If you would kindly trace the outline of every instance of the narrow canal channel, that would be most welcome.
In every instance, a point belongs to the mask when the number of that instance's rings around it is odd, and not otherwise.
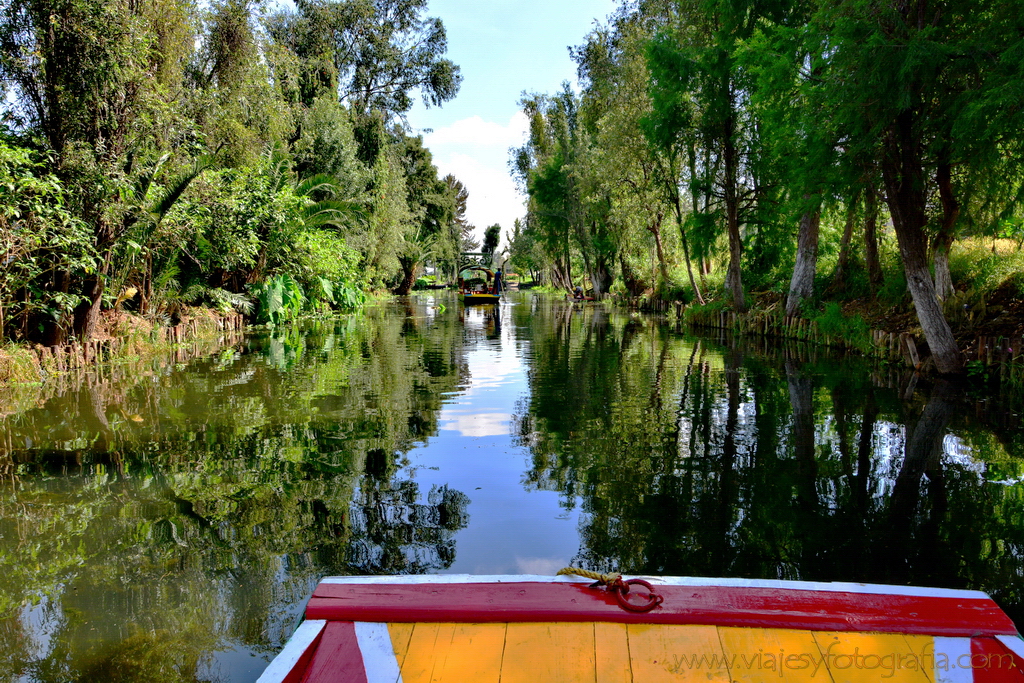
[[[941,383],[913,382],[900,371],[797,346],[777,348],[683,335],[658,319],[522,293],[498,307],[465,308],[450,298],[424,296],[371,307],[359,315],[251,336],[214,356],[185,364],[151,364],[85,382],[1,419],[0,436],[0,682],[115,681],[254,681],[294,628],[313,587],[323,575],[420,573],[549,574],[568,564],[631,573],[877,582],[980,589],[991,593],[1019,624],[1024,623],[1024,446],[1017,403]]]

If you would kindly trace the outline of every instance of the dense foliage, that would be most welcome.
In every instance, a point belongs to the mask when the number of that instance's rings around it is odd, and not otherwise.
[[[454,98],[462,81],[458,67],[444,57],[447,47],[443,23],[426,15],[426,0],[317,0],[269,13],[241,0],[197,4],[187,0],[1,0],[0,9],[0,81],[3,95],[0,161],[0,337],[54,344],[93,336],[102,310],[117,305],[168,323],[190,304],[240,309],[272,324],[306,311],[358,305],[369,291],[408,291],[425,262],[453,271],[465,236],[465,188],[454,178],[440,178],[420,137],[410,137],[402,121],[417,92],[432,106]]]
[[[742,313],[753,294],[774,293],[790,315],[805,313],[824,294],[851,297],[908,292],[939,371],[958,371],[963,362],[947,318],[962,307],[970,282],[954,282],[950,269],[951,247],[965,238],[1012,236],[1021,222],[1024,91],[1024,19],[1012,4],[955,0],[800,2],[689,0],[627,1],[574,52],[583,90],[525,97],[521,104],[531,123],[529,141],[513,155],[516,174],[529,196],[529,216],[515,236],[512,259],[519,268],[542,271],[555,285],[570,288],[586,277],[596,293],[607,291],[616,279],[627,292],[704,301],[704,295],[720,296]]]

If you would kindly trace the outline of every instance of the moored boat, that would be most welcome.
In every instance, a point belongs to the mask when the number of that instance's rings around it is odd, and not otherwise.
[[[581,577],[443,575],[439,576],[329,577],[320,582],[306,608],[306,619],[258,683],[325,682],[466,682],[627,681],[635,682],[804,680],[825,682],[894,680],[920,683],[1024,681],[1024,643],[1012,621],[986,594],[976,591],[861,584],[677,577],[603,578],[605,586]]]

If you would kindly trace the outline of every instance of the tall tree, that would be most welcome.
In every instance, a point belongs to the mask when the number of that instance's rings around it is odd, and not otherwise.
[[[151,146],[154,124],[164,106],[171,107],[159,85],[177,74],[174,63],[188,43],[188,22],[180,19],[185,6],[174,4],[146,6],[124,0],[12,0],[4,3],[0,32],[0,75],[15,85],[13,94],[23,122],[38,132],[56,154],[58,175],[67,183],[74,201],[73,210],[93,232],[93,248],[102,256],[99,267],[79,280],[71,273],[58,274],[55,289],[80,300],[74,315],[73,331],[82,338],[91,338],[97,324],[106,276],[110,271],[114,246],[128,228],[121,220],[122,206],[119,189],[133,172],[132,155]],[[67,330],[67,320],[57,319],[45,335],[46,343],[61,343]],[[167,21],[162,34],[157,23]]]
[[[481,249],[482,253],[489,255],[493,259],[500,242],[501,236],[501,228],[500,224],[494,224],[485,228],[484,239]]]
[[[572,164],[578,151],[578,114],[579,100],[566,83],[560,93],[551,97],[535,95],[523,99],[520,105],[530,121],[530,133],[526,145],[514,151],[513,168],[528,196],[526,231],[535,232],[548,255],[551,280],[557,287],[572,290],[572,246],[574,225],[583,215],[582,200],[576,178],[572,173]]]
[[[675,3],[674,21],[655,36],[648,51],[653,107],[652,122],[663,130],[662,137],[669,137],[673,131],[689,130],[689,135],[698,136],[708,155],[703,166],[693,165],[700,176],[691,181],[708,187],[715,186],[721,203],[729,249],[726,289],[735,309],[747,310],[742,274],[743,239],[741,229],[756,192],[750,167],[751,147],[756,140],[753,112],[742,104],[750,88],[749,75],[739,67],[736,56],[737,44],[749,37],[766,15],[766,8],[755,0],[739,2],[701,2],[690,0]],[[686,105],[689,97],[699,102],[696,107]]]
[[[1022,95],[1011,85],[1022,77],[1022,22],[1019,12],[1000,2],[968,2],[960,0],[918,0],[895,5],[884,2],[843,2],[819,8],[814,27],[829,37],[830,45],[827,73],[830,98],[829,114],[842,124],[854,146],[876,152],[908,286],[923,330],[938,370],[949,374],[963,369],[963,358],[940,305],[928,260],[929,226],[939,222],[941,233],[955,222],[958,209],[949,176],[953,163],[975,171],[999,157],[998,149],[1018,134]],[[932,206],[939,205],[943,214],[932,221]],[[937,191],[940,202],[930,200]]]
[[[650,278],[656,290],[664,293],[671,289],[668,246],[662,227],[668,209],[663,195],[666,185],[678,188],[676,181],[663,182],[663,160],[656,149],[649,145],[640,124],[642,116],[651,109],[647,89],[649,75],[638,43],[647,38],[642,25],[634,15],[624,14],[615,18],[610,26],[593,31],[584,45],[572,51],[583,87],[582,115],[593,141],[580,168],[590,187],[591,221],[596,228],[590,231],[595,275],[600,272],[598,291],[608,291],[607,261],[617,253],[622,267],[633,271],[632,260],[640,261],[653,243],[658,269]],[[692,283],[699,299],[699,289]]]
[[[295,11],[281,12],[271,20],[270,33],[278,43],[287,46],[300,60],[300,90],[303,101],[308,102],[332,90],[360,115],[376,110],[391,115],[404,115],[412,106],[411,92],[418,90],[426,104],[438,106],[454,98],[461,84],[460,68],[444,57],[447,47],[446,31],[441,19],[423,16],[427,8],[427,0],[298,0]]]
[[[438,178],[437,168],[433,165],[431,152],[424,147],[422,137],[403,137],[399,145],[405,173],[407,197],[409,212],[416,226],[405,235],[401,254],[399,258],[402,268],[402,278],[394,293],[404,295],[410,293],[421,266],[432,253],[436,253],[449,234],[447,227],[452,223],[455,212],[455,197],[450,193],[450,184]]]

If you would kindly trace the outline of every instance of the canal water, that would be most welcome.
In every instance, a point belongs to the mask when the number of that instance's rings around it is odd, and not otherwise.
[[[0,683],[76,681],[253,682],[295,627],[314,586],[323,575],[419,573],[552,574],[567,564],[630,573],[896,583],[986,590],[1020,623],[1024,623],[1024,438],[1016,405],[965,387],[919,381],[899,369],[831,355],[797,344],[777,348],[735,339],[688,337],[661,320],[523,292],[498,306],[464,308],[453,298],[422,296],[375,306],[352,316],[252,336],[201,361],[142,365],[137,371],[88,380],[0,420]]]

